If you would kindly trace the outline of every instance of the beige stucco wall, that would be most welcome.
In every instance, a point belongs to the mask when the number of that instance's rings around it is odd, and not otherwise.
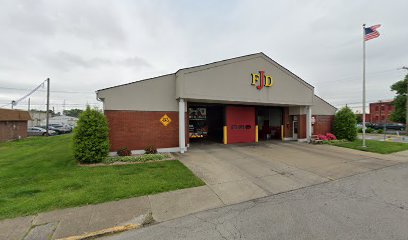
[[[314,103],[312,107],[312,115],[335,115],[335,114],[337,110],[336,108],[323,100],[319,97],[315,95],[314,98]]]
[[[333,106],[323,100],[319,97],[315,95],[314,96],[314,101],[312,107],[312,115],[335,115],[337,109]],[[289,115],[303,115],[307,113],[305,106],[290,106],[289,109]]]
[[[305,106],[290,106],[289,109],[289,115],[303,115],[307,113]]]
[[[207,65],[181,70],[176,73],[176,87],[177,85],[176,97],[186,98],[191,101],[198,100],[206,100],[229,101],[247,103],[256,103],[290,105],[313,105],[314,88],[271,60],[263,54],[260,53]],[[266,75],[272,76],[274,82],[273,86],[258,91],[255,86],[251,84],[251,73],[257,73],[261,70],[264,70]]]
[[[178,111],[178,104],[176,98],[176,87],[175,74],[171,74],[158,77],[111,88],[97,91],[97,97],[104,101],[104,110],[123,110],[146,111]]]

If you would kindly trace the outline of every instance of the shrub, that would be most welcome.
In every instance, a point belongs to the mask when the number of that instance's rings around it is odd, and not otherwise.
[[[103,113],[95,109],[91,109],[88,105],[86,109],[80,116],[77,125],[74,131],[73,142],[73,149],[75,158],[82,163],[93,163],[100,162],[108,155],[109,149],[108,130],[108,126],[107,121]]]
[[[120,156],[131,156],[132,153],[131,152],[127,147],[124,147],[122,148],[117,151],[117,155]]]
[[[151,145],[150,145],[146,147],[145,146],[144,152],[145,150],[145,154],[156,154],[157,152],[157,148],[155,146]]]
[[[380,134],[384,133],[384,130],[382,129],[380,129],[376,131],[378,132],[376,133]]]
[[[334,134],[336,135],[338,139],[346,139],[350,141],[354,141],[357,137],[356,119],[355,115],[352,111],[351,109],[346,106],[341,109],[336,113],[333,126]]]
[[[322,140],[325,141],[329,140],[326,135],[319,134],[318,137],[317,135],[318,140]]]
[[[358,133],[362,133],[362,128],[359,128],[357,129]]]
[[[328,140],[337,140],[336,136],[335,135],[331,133],[327,133],[326,136]]]
[[[364,132],[369,133],[373,133],[374,131],[374,129],[373,129],[369,127],[365,129],[367,130]]]

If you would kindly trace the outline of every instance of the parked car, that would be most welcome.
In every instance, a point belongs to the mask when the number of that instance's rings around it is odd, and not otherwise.
[[[72,132],[72,128],[68,126],[65,126],[61,124],[49,124],[49,126],[51,126],[57,129],[63,133],[68,133]]]
[[[47,135],[47,133],[46,129],[38,127],[29,127],[27,130],[28,135],[31,136],[43,136]],[[50,135],[56,135],[56,132],[52,130],[49,130],[48,133]]]
[[[49,124],[49,128],[48,129],[56,132],[57,135],[66,133],[66,131],[64,130],[62,130],[58,128],[54,127],[50,125]],[[46,129],[46,126],[36,126],[40,128]]]
[[[388,129],[401,131],[405,130],[405,125],[400,123],[394,123],[390,124],[387,124],[386,127]]]
[[[405,130],[405,125],[400,123],[387,123],[389,124],[385,124],[386,129],[389,130],[396,130],[401,131]],[[384,124],[382,123],[378,123],[380,124],[375,124],[371,127],[376,130],[383,129],[384,129]]]

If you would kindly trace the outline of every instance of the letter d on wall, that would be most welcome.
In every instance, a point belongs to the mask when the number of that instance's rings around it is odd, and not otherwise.
[[[265,87],[269,87],[273,85],[273,80],[271,76],[265,76]]]

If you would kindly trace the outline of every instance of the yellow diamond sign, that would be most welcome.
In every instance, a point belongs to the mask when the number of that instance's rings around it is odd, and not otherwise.
[[[168,115],[166,113],[165,115],[161,117],[160,122],[165,126],[169,125],[170,124],[172,120],[171,121],[170,117],[166,116]]]

